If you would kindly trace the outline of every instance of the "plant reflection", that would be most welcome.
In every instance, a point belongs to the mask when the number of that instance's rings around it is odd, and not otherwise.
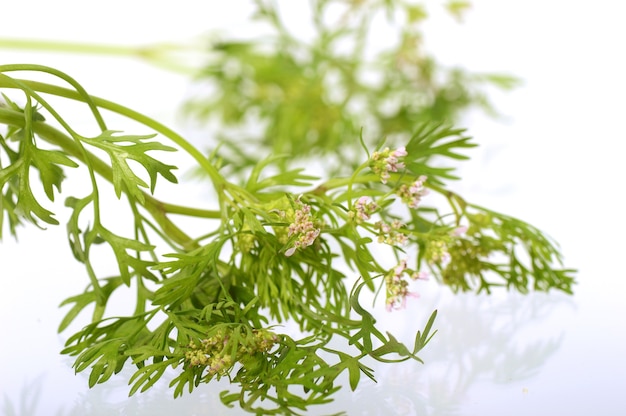
[[[24,383],[16,403],[13,403],[6,393],[3,394],[2,414],[6,416],[33,416],[37,414],[37,409],[40,403],[43,384],[43,380],[42,377],[37,377],[32,381]]]
[[[425,365],[409,362],[399,366],[376,366],[377,384],[372,382],[364,383],[355,394],[346,389],[340,392],[332,408],[338,410],[342,408],[350,415],[433,415],[450,416],[464,414],[464,406],[471,400],[488,400],[480,391],[481,385],[506,384],[527,380],[539,373],[550,357],[558,351],[564,336],[563,315],[571,315],[574,308],[572,298],[558,294],[544,294],[536,293],[528,295],[509,293],[503,295],[479,296],[468,294],[451,295],[443,291],[436,299],[421,300],[432,304],[427,306],[417,305],[406,311],[407,315],[417,316],[422,308],[439,308],[440,312],[436,325],[438,332],[432,342],[422,355]],[[412,325],[404,319],[400,332],[395,331],[400,341],[410,343]],[[387,319],[392,326],[393,318],[380,316],[380,320]]]

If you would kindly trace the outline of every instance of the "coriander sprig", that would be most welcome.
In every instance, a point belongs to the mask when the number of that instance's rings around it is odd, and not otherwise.
[[[488,290],[497,283],[488,280],[487,274],[503,277],[505,284],[525,292],[532,276],[535,290],[558,289],[571,292],[571,271],[554,268],[561,256],[548,238],[526,223],[467,203],[442,185],[443,179],[451,177],[451,168],[432,168],[429,156],[436,155],[454,159],[464,158],[461,152],[473,145],[463,131],[440,126],[420,126],[405,146],[368,151],[362,163],[348,177],[325,178],[315,187],[311,181],[315,178],[298,169],[266,175],[281,158],[266,159],[251,170],[245,188],[229,182],[204,158],[197,163],[206,168],[216,194],[217,211],[161,203],[147,193],[155,190],[158,175],[174,183],[173,167],[147,153],[174,150],[159,140],[169,139],[197,158],[200,153],[171,130],[108,101],[49,85],[12,79],[2,73],[0,87],[19,89],[27,98],[23,109],[7,97],[8,108],[0,108],[0,121],[9,127],[1,139],[4,164],[0,172],[3,206],[11,231],[15,233],[23,211],[27,220],[55,221],[31,189],[30,170],[38,170],[47,199],[54,199],[53,188],[60,191],[66,168],[84,167],[112,183],[114,198],[125,197],[133,224],[126,236],[112,232],[101,217],[99,199],[107,195],[95,179],[90,194],[66,198],[66,206],[72,210],[68,223],[68,236],[75,258],[84,264],[90,283],[83,293],[69,298],[62,304],[71,306],[59,329],[64,330],[91,305],[95,307],[89,323],[68,339],[63,353],[76,356],[75,371],[90,370],[89,385],[105,382],[129,363],[137,367],[130,393],[148,390],[171,366],[181,372],[171,383],[177,396],[215,378],[228,377],[237,390],[221,396],[226,405],[236,401],[246,410],[265,413],[294,413],[329,400],[336,388],[336,377],[348,370],[351,388],[357,387],[361,374],[373,379],[373,371],[362,363],[366,357],[388,363],[411,359],[421,361],[417,355],[431,338],[436,312],[432,313],[411,349],[377,326],[375,318],[359,300],[362,289],[384,290],[388,310],[401,309],[414,293],[409,287],[430,273],[454,289]],[[64,133],[48,125],[42,112],[51,108],[39,93],[44,92],[89,103],[96,107],[117,111],[166,136],[113,134],[102,122],[102,134],[91,139],[78,134],[63,120]],[[114,292],[132,287],[135,281],[137,305],[129,316],[109,316],[106,308]],[[213,231],[198,237],[186,236],[167,215],[169,211],[195,216]],[[119,275],[103,277],[91,257],[101,244],[109,245],[117,262]],[[428,206],[429,190],[448,198],[453,215],[442,214],[439,207]],[[308,335],[299,340],[274,326],[289,319]],[[132,159],[148,173],[150,184],[141,178],[127,160]],[[379,244],[392,248],[395,262],[380,256]],[[516,253],[521,245],[529,251],[529,264],[525,264]],[[103,149],[110,160],[104,161],[88,149]],[[329,341],[343,339],[344,349],[329,348]],[[352,290],[347,289],[346,278],[359,277]],[[52,150],[37,145],[43,140]],[[295,393],[292,386],[302,386],[300,393]],[[24,69],[49,71],[24,65]]]
[[[6,103],[0,109],[0,187],[0,238],[6,227],[14,236],[25,223],[58,225],[50,202],[61,192],[70,214],[66,225],[70,250],[85,267],[87,288],[60,304],[68,309],[58,331],[73,330],[62,352],[75,358],[74,369],[89,372],[89,386],[108,381],[126,365],[137,368],[129,380],[131,395],[151,388],[172,369],[177,373],[169,382],[175,397],[223,377],[232,382],[222,401],[257,414],[305,414],[310,406],[329,402],[339,388],[338,377],[347,371],[350,387],[356,389],[362,377],[376,378],[367,362],[393,363],[416,359],[435,334],[436,310],[417,318],[424,327],[407,347],[377,323],[372,309],[382,307],[397,315],[423,289],[428,276],[456,290],[487,291],[499,285],[519,291],[556,289],[571,293],[574,270],[564,269],[558,246],[538,229],[522,221],[473,204],[446,188],[448,181],[457,179],[454,163],[466,159],[475,142],[451,122],[462,109],[475,104],[490,107],[477,85],[488,81],[510,88],[511,78],[469,74],[462,70],[442,68],[421,48],[419,26],[426,9],[404,1],[364,3],[321,0],[312,2],[314,27],[319,37],[308,43],[290,33],[273,1],[257,0],[257,18],[276,29],[266,41],[220,41],[211,46],[212,61],[200,77],[216,85],[215,95],[195,98],[186,106],[189,115],[220,118],[227,128],[218,133],[222,143],[207,153],[158,121],[122,105],[89,94],[75,79],[60,71],[40,65],[0,65],[0,84]],[[177,184],[176,167],[165,159],[174,149],[189,154],[214,197],[202,207],[188,206],[185,201],[167,202],[154,197],[158,178]],[[381,11],[403,20],[395,47],[366,57],[369,22]],[[83,103],[90,111],[98,134],[85,136],[46,99],[50,95]],[[166,49],[102,48],[100,53],[137,54],[160,64],[168,62]],[[127,134],[107,125],[103,109],[137,122],[138,134]],[[109,306],[117,293],[130,289],[136,305],[127,314],[115,315]],[[120,201],[128,220],[115,225],[103,212],[107,198]],[[88,171],[89,191],[62,188],[66,176],[83,174]],[[67,87],[10,76],[17,72],[50,74]],[[177,220],[180,214],[194,219],[198,226],[186,232]],[[107,252],[117,267],[106,269],[95,259]],[[241,127],[255,114],[258,127],[253,134]],[[338,21],[327,20],[330,6],[343,10]],[[363,290],[377,293],[373,305],[364,303]],[[324,166],[312,172],[302,164],[318,160]],[[372,83],[360,75],[366,72],[378,74],[379,82]],[[286,331],[280,323],[295,322],[300,332]],[[339,51],[342,41],[354,46],[350,55]]]

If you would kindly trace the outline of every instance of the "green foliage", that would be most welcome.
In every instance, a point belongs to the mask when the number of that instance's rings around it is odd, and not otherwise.
[[[167,165],[146,154],[147,151],[175,151],[175,149],[157,142],[146,142],[155,135],[143,136],[114,136],[114,131],[105,131],[97,137],[88,139],[83,137],[82,142],[103,150],[110,156],[115,192],[119,199],[123,186],[127,193],[140,202],[144,203],[144,194],[138,187],[149,188],[147,184],[135,174],[128,164],[127,159],[135,160],[145,168],[150,178],[150,191],[154,192],[158,175],[162,176],[171,182],[177,183],[176,177],[170,172],[177,167]],[[124,142],[128,142],[127,146],[119,144]]]
[[[347,370],[350,387],[355,390],[362,376],[375,379],[367,360],[387,363],[414,360],[435,334],[436,311],[423,317],[424,329],[417,332],[413,347],[405,346],[378,324],[370,308],[361,301],[362,290],[384,293],[387,310],[401,309],[427,271],[454,290],[488,291],[497,285],[520,291],[556,289],[571,293],[573,271],[562,268],[560,254],[553,241],[525,222],[466,202],[446,187],[446,182],[456,179],[454,163],[468,158],[467,151],[476,145],[464,130],[450,126],[458,112],[474,104],[485,105],[483,93],[474,91],[476,80],[507,83],[508,78],[470,76],[459,70],[443,70],[420,50],[417,27],[426,9],[399,1],[345,3],[344,25],[328,26],[325,15],[332,1],[313,2],[318,37],[309,45],[289,34],[271,4],[257,0],[257,17],[271,23],[277,34],[269,51],[252,42],[221,42],[214,63],[201,74],[220,86],[214,99],[193,100],[187,110],[201,118],[219,117],[225,125],[222,145],[207,157],[172,130],[137,112],[86,93],[74,79],[51,68],[29,65],[0,65],[0,89],[21,93],[23,105],[5,95],[6,105],[0,107],[0,124],[7,126],[0,136],[0,234],[6,227],[13,236],[25,222],[58,224],[50,205],[69,172],[87,171],[91,189],[82,195],[63,190],[70,215],[67,224],[68,242],[76,260],[84,264],[89,283],[83,292],[61,303],[69,308],[58,329],[62,331],[84,318],[89,322],[68,339],[63,353],[75,357],[75,371],[90,371],[89,385],[106,382],[128,364],[138,368],[130,381],[132,394],[150,389],[171,367],[179,373],[170,383],[176,397],[222,376],[231,382],[231,391],[221,393],[222,402],[259,414],[304,414],[311,405],[327,403],[339,388],[337,378]],[[209,209],[167,203],[153,197],[158,176],[177,184],[174,168],[155,156],[175,150],[188,152],[213,188],[215,197]],[[381,10],[392,17],[397,9],[407,25],[396,48],[369,60],[364,54],[368,22]],[[43,97],[43,93],[80,101],[90,108],[100,133],[93,138],[78,134]],[[109,110],[139,122],[150,134],[124,135],[108,129],[100,111]],[[113,227],[102,212],[106,197],[126,202],[127,228]],[[114,292],[135,290],[134,310],[121,317],[106,311]],[[10,77],[12,71],[41,71],[68,82],[72,89]],[[195,217],[203,234],[189,236],[175,224],[172,214]],[[312,173],[295,164],[332,154],[337,164]],[[119,266],[112,276],[94,259],[105,250]],[[242,124],[255,116],[264,128],[246,138]],[[280,333],[280,322],[295,322],[301,335]],[[365,70],[379,71],[379,82],[371,84],[358,76]],[[350,38],[356,53],[340,54],[337,45]],[[453,14],[462,13],[466,2],[449,2]],[[449,203],[444,207],[431,202],[429,191]],[[374,138],[387,136],[391,147]],[[112,183],[109,190],[97,177]],[[347,280],[357,281],[350,290]]]
[[[330,155],[337,160],[336,166],[328,166],[335,173],[344,174],[359,161],[357,135],[365,127],[368,147],[377,145],[376,138],[392,137],[401,142],[407,141],[417,124],[428,122],[453,122],[464,109],[478,106],[495,114],[485,92],[486,87],[509,89],[517,85],[516,78],[501,74],[474,74],[460,68],[448,68],[441,65],[424,48],[421,24],[427,13],[425,8],[406,1],[353,1],[317,0],[313,2],[311,20],[315,34],[311,39],[292,34],[275,1],[254,0],[257,8],[254,17],[257,24],[272,31],[256,40],[222,40],[213,42],[210,64],[201,71],[198,80],[209,94],[199,93],[186,104],[185,110],[188,115],[202,122],[217,120],[224,128],[217,132],[221,144],[229,149],[229,166],[236,172],[255,160],[254,153],[287,154],[294,158],[308,158],[314,155]],[[371,25],[385,15],[388,25],[376,28],[386,30],[386,48],[376,46],[376,34]],[[450,2],[447,6],[457,17],[467,6],[467,2]]]

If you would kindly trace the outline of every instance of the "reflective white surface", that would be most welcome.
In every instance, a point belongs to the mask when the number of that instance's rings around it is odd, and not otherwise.
[[[580,269],[574,297],[558,293],[521,295],[497,291],[493,296],[453,295],[433,282],[421,283],[421,298],[410,303],[405,311],[391,314],[381,311],[379,317],[398,338],[411,342],[414,330],[420,329],[432,309],[438,309],[437,334],[421,356],[426,364],[376,366],[378,384],[363,382],[355,393],[344,387],[331,406],[312,410],[312,415],[344,410],[350,415],[626,415],[626,301],[626,272],[623,267],[626,204],[623,195],[626,166],[623,160],[626,61],[623,57],[624,11],[618,1],[476,1],[463,26],[436,14],[429,25],[427,42],[440,58],[476,70],[512,72],[525,80],[523,87],[507,95],[494,94],[496,107],[507,116],[498,122],[475,113],[468,116],[465,124],[482,145],[462,167],[463,182],[452,185],[471,201],[523,218],[544,230],[560,242],[568,266]],[[199,415],[240,414],[221,405],[217,395],[227,384],[201,386],[195,393],[175,400],[165,381],[147,393],[127,398],[129,372],[89,391],[86,375],[72,373],[71,360],[58,354],[69,332],[58,335],[55,331],[65,310],[57,308],[61,300],[82,290],[87,281],[80,266],[71,258],[63,226],[42,231],[32,228],[20,229],[19,244],[8,238],[0,244],[0,328],[0,414],[13,415]],[[231,1],[229,7],[197,1],[109,1],[97,6],[90,2],[33,0],[2,4],[0,37],[31,37],[108,42],[145,43],[157,40],[184,40],[218,25],[234,32],[245,31],[244,1]],[[185,79],[130,60],[0,50],[0,63],[39,63],[57,67],[76,77],[90,92],[136,108],[176,126],[174,110],[189,89]]]

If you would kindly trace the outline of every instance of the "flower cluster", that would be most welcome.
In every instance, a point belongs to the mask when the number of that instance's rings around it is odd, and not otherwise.
[[[400,159],[407,155],[405,147],[401,147],[393,151],[387,148],[380,152],[373,152],[370,161],[370,166],[373,172],[380,176],[381,182],[385,185],[390,177],[390,172],[397,172],[405,167],[404,162]]]
[[[396,219],[390,224],[380,221],[375,224],[379,231],[378,240],[379,243],[385,243],[391,245],[403,245],[407,242],[408,238],[405,233],[398,231],[405,225]]]
[[[378,205],[368,196],[361,196],[356,202],[354,206],[354,210],[351,210],[348,214],[350,218],[355,220],[358,223],[369,220],[374,212],[378,209]]]
[[[311,213],[311,208],[309,205],[298,202],[300,204],[300,208],[295,213],[295,218],[293,223],[288,226],[288,237],[296,236],[293,246],[288,249],[285,253],[286,256],[292,256],[298,248],[305,248],[313,244],[313,243],[320,233],[320,228],[316,228]]]
[[[451,259],[447,246],[446,242],[442,240],[433,240],[427,244],[425,257],[429,263],[433,264],[435,263],[439,264],[446,263]]]
[[[403,185],[398,189],[397,194],[401,199],[405,203],[411,208],[416,209],[421,201],[422,197],[428,194],[428,189],[425,188],[424,183],[428,178],[422,174],[415,182],[409,186]]]
[[[185,357],[188,361],[190,366],[206,366],[209,374],[226,374],[234,363],[252,354],[268,352],[278,340],[278,336],[272,332],[267,330],[254,330],[252,339],[248,339],[248,344],[239,343],[235,357],[231,357],[232,348],[227,346],[232,335],[232,329],[219,329],[216,334],[209,338],[201,340],[199,345],[192,341],[188,345]]]
[[[403,309],[406,305],[406,297],[418,297],[417,293],[408,291],[409,282],[403,277],[407,273],[411,280],[423,279],[427,279],[427,272],[418,272],[407,268],[407,260],[403,259],[394,268],[389,271],[385,277],[386,291],[386,307],[388,311],[395,309]]]
[[[428,262],[432,264],[444,264],[449,262],[451,258],[448,248],[448,244],[450,241],[450,237],[457,238],[462,235],[467,231],[468,227],[464,226],[459,226],[450,231],[449,235],[445,235],[437,239],[431,241],[427,244],[426,249],[425,257]]]

